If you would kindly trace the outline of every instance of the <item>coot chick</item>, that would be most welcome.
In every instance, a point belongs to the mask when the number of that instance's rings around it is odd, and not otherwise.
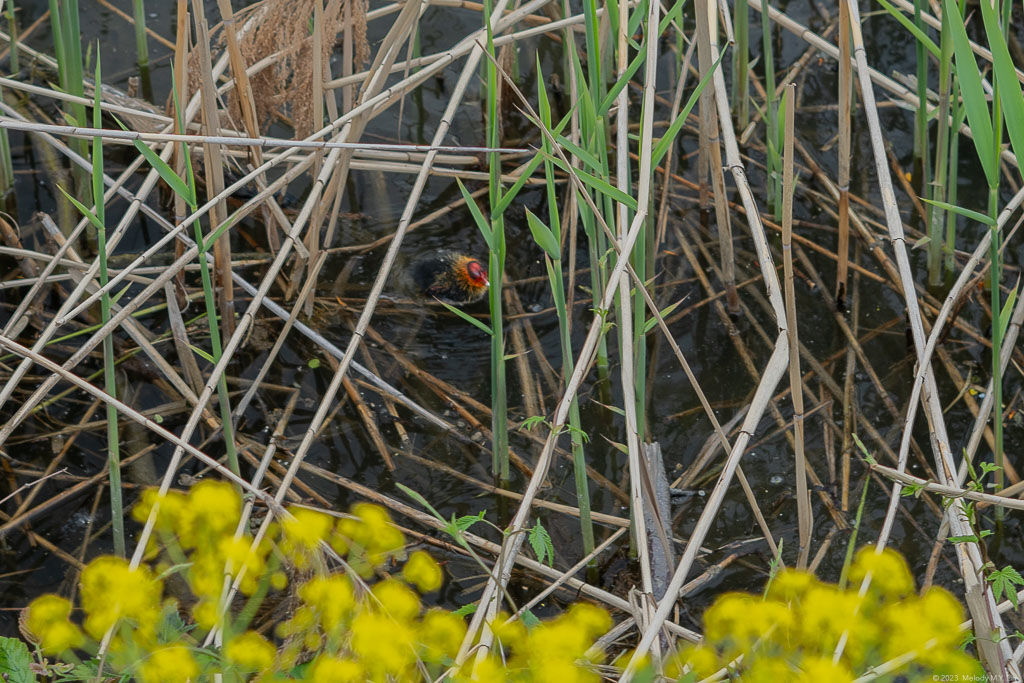
[[[412,277],[423,296],[434,297],[443,302],[453,305],[463,305],[475,302],[484,297],[489,285],[487,269],[480,261],[472,257],[452,251],[443,250],[434,252],[414,262],[412,266]]]

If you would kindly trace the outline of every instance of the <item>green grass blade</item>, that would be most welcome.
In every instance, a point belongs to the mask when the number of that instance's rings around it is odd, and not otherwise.
[[[71,201],[76,208],[84,215],[88,218],[91,224],[98,229],[102,229],[105,227],[95,213],[75,198],[62,187],[58,185],[59,190],[67,199]]]
[[[638,207],[636,199],[616,188],[606,181],[580,169],[572,169],[568,167],[558,158],[552,155],[548,155],[553,163],[564,171],[575,174],[583,182],[599,192],[608,196],[619,202],[624,204],[635,211]]]
[[[998,185],[998,159],[992,157],[994,135],[989,108],[985,96],[975,57],[972,51],[963,20],[961,17],[955,0],[943,0],[943,10],[949,18],[949,25],[953,42],[956,72],[960,86],[969,125],[973,134],[974,143],[990,188]]]
[[[463,184],[460,179],[456,179],[458,186],[479,230],[484,238],[489,250],[494,250],[492,229],[489,223],[480,210],[476,200]]]
[[[195,205],[195,198],[191,193],[189,187],[181,177],[158,155],[147,144],[140,140],[133,140],[134,145],[158,173],[163,181],[168,184],[175,193],[182,197],[191,205]],[[130,130],[116,117],[114,118],[124,131]]]
[[[924,202],[966,217],[990,226],[997,225],[997,220],[986,214],[974,211],[940,201],[923,198],[919,198]]]
[[[561,256],[559,243],[557,238],[548,227],[536,216],[527,208],[526,213],[529,227],[535,241],[548,255],[552,259],[556,261],[560,260]]]
[[[998,85],[997,89],[1010,142],[1019,163],[1024,163],[1024,99],[1017,76],[995,9],[986,1],[980,3],[985,28],[990,49],[993,55],[993,65]]]
[[[918,41],[937,59],[941,56],[939,47],[910,20],[901,12],[885,0],[876,0],[891,16],[902,24],[907,30],[911,32]]]
[[[658,142],[652,153],[652,167],[658,166],[685,122],[690,112],[699,99],[701,93],[710,81],[725,55],[726,51],[723,49],[710,69],[691,94],[686,104],[664,135]]]
[[[1017,284],[1015,284],[1002,308],[999,321],[1000,337],[1004,337],[1009,324],[1010,319],[1014,309],[1019,289],[1019,278]]]
[[[493,332],[491,328],[481,321],[459,309],[449,304],[438,299],[438,302],[451,312],[465,321],[475,326],[489,336],[493,336]]]

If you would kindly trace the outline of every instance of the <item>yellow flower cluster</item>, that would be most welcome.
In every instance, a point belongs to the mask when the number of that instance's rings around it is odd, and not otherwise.
[[[492,625],[501,652],[492,652],[484,661],[476,662],[472,669],[464,670],[456,677],[457,681],[491,682],[506,681],[556,681],[568,683],[584,683],[601,681],[601,676],[590,666],[602,663],[603,655],[600,650],[588,657],[588,652],[597,637],[607,632],[613,623],[610,616],[604,609],[585,603],[574,603],[565,614],[527,629],[522,620],[511,621],[506,615],[499,615]]]
[[[221,482],[203,481],[186,493],[146,491],[133,513],[142,522],[155,512],[157,542],[148,549],[146,562],[134,569],[123,559],[106,556],[91,561],[81,575],[81,628],[69,601],[52,594],[38,598],[29,607],[26,624],[47,655],[97,654],[99,643],[109,632],[113,636],[104,660],[104,674],[149,683],[186,683],[224,674],[227,680],[338,682],[437,679],[448,673],[464,681],[598,681],[592,665],[600,662],[600,655],[586,655],[596,637],[608,630],[612,620],[604,610],[585,604],[574,605],[562,616],[530,627],[502,616],[494,625],[499,640],[492,654],[457,673],[452,668],[467,631],[464,617],[438,608],[425,609],[419,596],[440,589],[444,576],[440,565],[422,549],[411,553],[401,570],[388,575],[389,565],[402,556],[405,539],[382,507],[356,504],[349,515],[338,519],[310,509],[294,508],[257,544],[249,532],[238,532],[243,502],[234,488]],[[253,628],[252,617],[264,595],[287,588],[286,567],[303,578],[291,586],[295,607],[273,630]],[[164,580],[177,582],[179,574],[192,595],[191,624],[180,624],[177,602],[164,593]],[[329,573],[322,549],[328,546],[345,557],[354,574]],[[241,610],[222,604],[225,588],[235,582],[248,602]],[[211,647],[206,641],[213,628],[221,633],[222,648]]]
[[[665,672],[672,678],[692,671],[701,679],[725,668],[740,674],[743,680],[755,683],[781,680],[849,682],[868,668],[902,656],[908,660],[896,673],[915,679],[920,676],[981,674],[979,663],[961,651],[963,609],[957,600],[944,589],[933,587],[920,596],[915,595],[913,578],[902,556],[888,548],[879,553],[871,546],[860,549],[850,571],[851,582],[846,590],[821,582],[806,572],[783,570],[773,579],[764,597],[741,593],[728,593],[719,597],[704,613],[704,643],[681,648]],[[870,573],[873,581],[867,595],[859,596],[861,580]],[[843,654],[836,660],[834,653],[845,633]]]

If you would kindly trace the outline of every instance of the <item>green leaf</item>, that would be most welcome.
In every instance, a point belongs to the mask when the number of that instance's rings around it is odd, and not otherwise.
[[[493,335],[491,328],[481,321],[459,309],[449,304],[438,299],[437,301],[443,305],[447,309],[459,317],[480,329],[489,336]]]
[[[478,605],[474,603],[470,603],[459,608],[453,611],[452,614],[462,617],[474,614],[477,611]]]
[[[216,364],[216,360],[213,356],[204,350],[200,348],[190,344],[190,348],[198,355],[212,364]]]
[[[26,644],[18,638],[0,637],[0,673],[4,680],[14,683],[35,683],[37,679],[31,669],[32,657]]]
[[[537,416],[532,416],[525,419],[521,422],[517,429],[520,430],[530,430],[538,424],[548,424],[547,419],[541,415],[535,415]]]
[[[609,110],[614,103],[620,92],[628,83],[642,64],[646,55],[646,50],[640,50],[630,63],[625,71],[610,88],[607,94],[600,104],[597,110],[597,115],[604,116]]]
[[[90,223],[99,230],[104,230],[105,228],[103,222],[99,220],[98,216],[94,213],[60,186],[56,186],[64,196],[85,216],[89,219]]]
[[[554,549],[550,536],[539,519],[529,533],[529,541],[533,550],[537,557],[539,562],[544,563],[546,558],[548,566],[553,566],[554,554]]]
[[[683,299],[682,299],[666,307],[659,312],[662,319],[671,314],[671,312],[677,308],[680,303],[682,303]],[[658,318],[653,316],[646,321],[643,333],[646,334],[652,330],[658,323]]]
[[[876,462],[868,450],[859,437],[856,433],[850,434],[867,462],[872,465],[876,464]]]
[[[975,535],[971,534],[971,535],[956,536],[952,536],[948,537],[949,542],[957,544],[968,542],[978,542],[979,538]]]
[[[500,215],[510,205],[526,182],[530,179],[543,160],[544,157],[542,152],[538,151],[536,155],[532,158],[523,171],[512,185],[492,208],[493,214]]]
[[[1016,569],[1011,566],[1007,566],[1001,570],[993,570],[986,578],[992,585],[993,597],[998,603],[1004,593],[1016,609],[1018,606],[1018,600],[1016,586],[1024,586],[1024,579]]]
[[[940,48],[908,18],[902,13],[885,0],[877,0],[887,12],[913,34],[916,39],[938,60],[940,57]]]
[[[705,75],[691,94],[684,107],[665,133],[657,143],[652,152],[652,167],[659,165],[661,160],[665,155],[685,122],[690,112],[698,100],[701,93],[713,77],[715,71],[719,66],[726,52],[723,48],[712,67]]]
[[[591,153],[560,134],[556,140],[561,146],[577,157],[596,172],[603,172],[603,166],[598,158]]]
[[[185,199],[190,206],[195,206],[196,202],[195,196],[182,178],[151,148],[143,141],[136,139],[132,143],[158,173],[163,181],[179,196]],[[115,121],[126,131],[130,130],[122,122],[115,117]]]
[[[994,8],[987,2],[980,2],[982,15],[989,46],[993,56],[993,69],[995,73],[996,88],[1002,108],[1002,112],[1011,146],[1018,161],[1024,160],[1024,100],[1013,62],[1009,53],[1007,43]]]
[[[461,533],[467,530],[476,523],[484,520],[486,514],[486,510],[482,510],[476,515],[468,515],[457,518],[453,516],[452,523]]]
[[[479,230],[484,238],[489,250],[494,251],[492,232],[490,224],[483,215],[471,193],[466,188],[460,179],[456,179],[460,190]]]
[[[625,444],[611,440],[606,438],[607,441],[615,448],[624,454],[629,455],[629,449]]]
[[[203,239],[203,243],[200,247],[205,251],[209,245],[215,244],[223,234],[235,224],[238,219],[238,212],[236,212],[231,215],[209,235]]]
[[[534,240],[547,254],[553,260],[560,260],[561,256],[561,251],[558,239],[548,227],[527,208],[526,214],[529,227]]]
[[[1018,293],[1019,281],[1011,291],[1007,299],[1001,307],[999,318],[999,323],[1001,334],[1004,337],[1006,333],[1015,304]]]
[[[321,364],[319,359],[314,358],[307,361],[307,366],[311,369],[317,369]]]
[[[537,626],[541,623],[540,619],[530,610],[526,608],[523,612],[520,618],[524,625],[529,629],[531,629]]]
[[[447,522],[437,511],[422,495],[408,487],[400,483],[396,483],[396,485],[401,491],[428,510],[434,517],[442,522]]]
[[[981,77],[956,0],[943,0],[943,11],[948,20],[954,50],[956,72],[968,121],[973,135],[974,145],[978,154],[990,188],[998,186],[998,157],[993,155],[994,145],[994,137],[990,112],[982,85]]]
[[[573,169],[568,167],[558,158],[551,156],[550,158],[553,163],[564,171],[575,175],[584,183],[599,192],[606,195],[630,208],[635,211],[638,208],[636,199],[616,188],[606,181],[581,169]]]
[[[920,199],[925,202],[951,212],[958,214],[987,225],[992,226],[997,224],[997,220],[985,214],[960,207],[944,202],[921,197]]]

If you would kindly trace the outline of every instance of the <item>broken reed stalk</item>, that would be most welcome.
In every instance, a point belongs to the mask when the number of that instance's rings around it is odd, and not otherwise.
[[[710,175],[723,275],[728,310],[733,316],[739,312],[739,301],[735,279],[735,264],[730,215],[725,188],[719,133],[719,123],[713,90],[705,88],[701,95],[701,132],[702,150],[707,161]],[[712,69],[717,56],[712,51],[708,24],[703,21],[697,21],[698,59],[700,75],[703,80]],[[697,16],[702,17],[707,14],[710,0],[696,0],[695,9]]]
[[[793,169],[794,116],[796,88],[795,84],[791,84],[785,89],[783,103],[785,114],[783,164],[782,244],[784,260],[784,278],[789,340],[789,368],[791,391],[794,413],[793,418],[795,454],[796,497],[798,512],[799,548],[797,569],[806,569],[810,551],[811,529],[811,502],[808,490],[804,446],[804,407],[799,355],[799,340],[795,296],[792,245],[792,218],[795,187]]]
[[[205,130],[212,135],[219,129],[220,116],[217,107],[216,83],[213,76],[213,63],[211,54],[208,23],[205,14],[204,0],[191,0],[193,18],[196,34],[196,52],[199,58],[199,70],[202,119]],[[235,324],[235,312],[231,266],[231,252],[230,235],[226,232],[212,245],[215,258],[215,275],[220,292],[219,305],[221,330],[225,338],[231,337]],[[203,174],[208,197],[220,196],[225,186],[223,157],[220,146],[206,143],[203,147]],[[224,225],[227,220],[227,209],[226,200],[221,200],[214,204],[211,214],[212,220],[218,225]]]
[[[628,274],[623,269],[619,277],[616,312],[620,351],[620,372],[629,474],[632,527],[631,550],[635,547],[640,566],[641,586],[644,594],[651,594],[653,589],[649,548],[647,540],[645,491],[642,485],[645,468],[641,446],[640,428],[641,404],[646,396],[641,383],[647,369],[636,365],[642,359],[634,350],[634,343],[646,344],[645,336],[636,334],[633,324],[633,301]],[[616,119],[616,187],[628,197],[633,188],[629,164],[629,105],[627,88],[623,87],[618,92]],[[645,217],[631,249],[624,249],[631,215],[630,208],[622,200],[616,203],[615,224],[620,256],[629,258],[636,264],[638,254],[644,253],[649,224]],[[623,79],[629,65],[628,36],[629,16],[627,4],[620,2],[617,27],[616,78]],[[649,610],[646,606],[641,612],[640,623],[646,623]],[[652,175],[650,167],[639,172]],[[637,313],[643,321],[642,306]]]
[[[839,41],[838,146],[838,169],[837,186],[839,191],[838,210],[838,226],[836,298],[837,306],[844,311],[847,304],[847,291],[849,260],[849,197],[851,150],[851,117],[853,86],[852,72],[850,16],[845,4],[840,1],[839,16]]]

